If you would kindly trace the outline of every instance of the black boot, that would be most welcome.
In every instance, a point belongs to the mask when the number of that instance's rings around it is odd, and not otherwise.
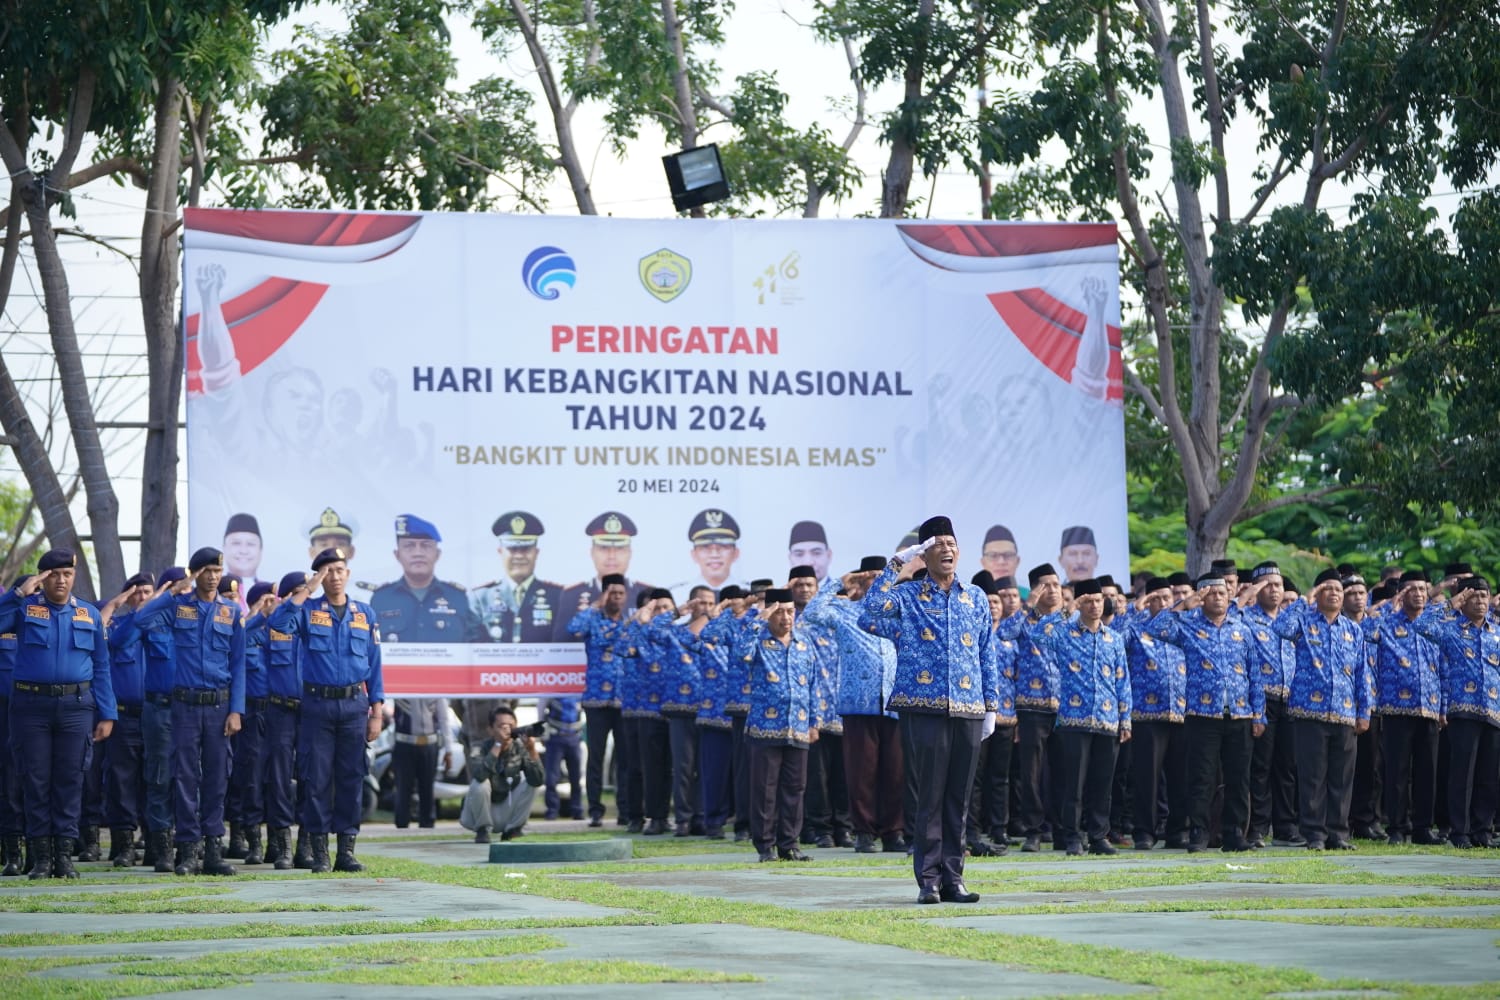
[[[275,870],[283,871],[292,869],[294,867],[291,850],[291,833],[290,828],[280,828],[272,831],[272,845],[268,857],[273,863]]]
[[[293,859],[294,866],[298,869],[311,869],[313,863],[309,837],[304,827],[299,824]]]
[[[236,874],[236,869],[225,860],[221,843],[218,837],[212,836],[203,839],[202,874],[220,876],[232,876]]]
[[[200,853],[202,844],[198,841],[187,842],[176,842],[176,863],[173,870],[176,875],[182,876],[202,874],[202,859]]]
[[[75,879],[79,876],[73,864],[72,853],[71,849],[73,845],[72,838],[64,836],[54,836],[52,840],[52,867],[51,874],[53,878]]]
[[[111,829],[112,861],[115,868],[130,868],[135,866],[137,862],[133,830],[128,828]]]
[[[85,826],[82,830],[82,835],[77,854],[77,859],[82,862],[98,862],[101,857],[98,826]]]
[[[326,833],[310,835],[312,859],[310,870],[314,874],[330,872],[331,868],[328,853],[328,837]]]
[[[359,872],[365,870],[365,866],[355,858],[354,853],[357,834],[338,834],[337,839],[337,854],[334,869],[341,872]]]
[[[258,823],[245,828],[246,850],[244,861],[246,865],[259,865],[264,862],[264,858],[262,846],[261,829]]]
[[[5,835],[0,841],[4,850],[4,868],[0,871],[0,875],[7,876],[19,876],[24,871],[23,864],[22,837],[15,835]]]
[[[247,841],[244,828],[238,823],[230,823],[230,837],[228,847],[223,853],[224,857],[235,859],[242,859],[246,857],[248,849]]]
[[[174,872],[170,831],[166,830],[152,831],[148,834],[153,856],[153,872],[158,873],[169,874]]]
[[[42,879],[50,877],[52,873],[52,841],[50,837],[35,837],[27,839],[27,848],[31,863],[28,878],[32,880]]]

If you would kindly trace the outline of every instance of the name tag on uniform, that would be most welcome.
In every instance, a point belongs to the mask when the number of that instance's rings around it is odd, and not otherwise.
[[[276,642],[290,642],[294,639],[293,635],[275,630],[276,629],[269,629],[269,636],[271,641]]]
[[[310,624],[318,626],[331,627],[332,621],[330,613],[325,611],[312,611],[309,615]]]
[[[353,612],[351,619],[351,624],[356,627],[361,627],[368,628],[368,624],[366,616],[363,612]]]
[[[199,617],[197,608],[189,605],[178,605],[176,611],[176,617],[182,619],[188,619],[195,620]]]
[[[73,621],[91,621],[87,608],[83,606],[79,606],[74,609]]]
[[[44,605],[37,604],[27,605],[27,617],[43,620],[50,620],[50,609]]]
[[[221,605],[215,612],[215,623],[232,624],[233,618],[233,608]]]

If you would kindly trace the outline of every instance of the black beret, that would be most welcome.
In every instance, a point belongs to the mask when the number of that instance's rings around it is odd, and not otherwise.
[[[1075,597],[1079,597],[1093,595],[1102,595],[1103,589],[1098,578],[1076,581],[1071,584]]]
[[[618,585],[622,587],[627,587],[626,577],[622,574],[616,573],[607,574],[600,579],[601,587],[606,588],[613,585]]]
[[[1013,576],[1008,575],[995,579],[995,588],[997,592],[1003,590],[1018,589],[1018,584],[1016,580]]]
[[[59,548],[47,551],[38,561],[38,570],[42,572],[64,568],[76,568],[76,556],[71,550]]]
[[[989,528],[984,538],[984,545],[992,541],[1009,541],[1015,544],[1015,539],[1013,534],[1009,528],[1003,525],[997,524]]]
[[[1151,577],[1146,580],[1144,587],[1143,592],[1147,594],[1165,589],[1169,589],[1171,585],[1168,579],[1160,577]]]
[[[151,573],[143,571],[132,576],[125,581],[121,591],[128,590],[135,587],[140,586],[154,587],[155,583]]]
[[[1096,546],[1096,541],[1092,529],[1086,526],[1072,526],[1063,530],[1059,547],[1064,548],[1075,545],[1085,545]]]
[[[253,515],[246,513],[236,513],[229,518],[224,531],[225,536],[234,533],[253,533],[258,537],[262,537],[257,520]]]
[[[314,572],[329,564],[345,560],[346,556],[341,548],[334,547],[324,549],[315,556],[312,562],[311,567]]]
[[[789,575],[789,579],[793,580],[801,578],[811,578],[816,579],[816,570],[811,566],[803,565],[792,568]]]
[[[1256,580],[1273,575],[1280,575],[1280,570],[1278,564],[1273,561],[1265,561],[1255,566],[1251,572],[1251,579]]]
[[[924,542],[931,538],[942,536],[954,537],[955,533],[951,521],[947,516],[937,515],[926,520],[918,527],[918,542]]]
[[[747,596],[745,591],[738,585],[731,584],[721,589],[718,595],[718,600],[727,600],[740,599]]]
[[[1191,586],[1193,581],[1185,571],[1179,571],[1171,574],[1167,577],[1167,581],[1168,585],[1173,587],[1180,586]]]
[[[241,580],[238,576],[231,574],[225,574],[220,580],[217,589],[217,594],[237,597]]]
[[[257,603],[264,597],[272,592],[273,586],[269,581],[260,581],[253,585],[250,589],[246,597],[246,604],[252,606]]]
[[[827,545],[828,543],[824,528],[819,522],[806,520],[796,522],[790,532],[788,546],[794,546],[801,542],[814,542]]]
[[[1399,578],[1399,583],[1403,585],[1415,582],[1430,582],[1428,575],[1424,570],[1417,569],[1407,571],[1401,574]]]
[[[1034,567],[1028,571],[1028,582],[1030,587],[1035,588],[1043,577],[1057,575],[1056,569],[1049,563],[1044,563]]]
[[[996,593],[996,581],[992,574],[986,570],[979,570],[971,579],[971,584],[983,590],[987,595]]]
[[[186,569],[180,566],[170,566],[163,570],[157,581],[158,585],[166,585],[178,582],[184,580],[188,576]]]
[[[278,597],[286,598],[296,589],[304,585],[307,581],[307,574],[300,571],[294,571],[284,575],[278,583],[277,588]]]
[[[874,572],[879,572],[884,569],[887,561],[885,557],[876,555],[863,557],[859,566],[855,572],[861,573]]]
[[[1340,574],[1336,568],[1330,568],[1322,571],[1316,576],[1314,585],[1315,587],[1329,581],[1340,582]]]
[[[188,566],[189,571],[195,573],[207,567],[214,566],[223,567],[223,553],[219,549],[211,547],[203,547],[194,552],[190,558]]]

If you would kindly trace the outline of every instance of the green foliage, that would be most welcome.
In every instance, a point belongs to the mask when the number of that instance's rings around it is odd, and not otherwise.
[[[288,159],[304,169],[284,203],[299,206],[338,204],[374,209],[481,210],[498,204],[492,183],[501,179],[512,186],[515,202],[540,207],[535,190],[553,168],[553,160],[536,135],[529,94],[511,81],[489,76],[463,91],[450,86],[456,67],[444,18],[448,5],[440,0],[374,0],[352,5],[348,32],[336,34],[313,28],[299,28],[296,47],[272,55],[272,66],[279,78],[260,90],[267,156]]]

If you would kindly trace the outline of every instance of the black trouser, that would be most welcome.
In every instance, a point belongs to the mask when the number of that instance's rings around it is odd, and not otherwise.
[[[1455,716],[1449,718],[1450,765],[1447,795],[1451,838],[1470,837],[1487,831],[1494,818],[1500,793],[1500,730],[1481,719]]]
[[[395,791],[394,810],[394,826],[405,829],[410,823],[411,801],[414,790],[418,799],[418,822],[420,826],[429,827],[434,825],[436,817],[433,783],[437,768],[439,746],[434,735],[425,745],[397,741],[392,748],[391,766],[394,770]]]
[[[1132,834],[1138,840],[1154,841],[1160,830],[1167,838],[1184,837],[1189,833],[1188,794],[1188,752],[1184,724],[1175,722],[1142,720],[1133,724],[1130,745],[1134,801]],[[1164,772],[1167,807],[1164,816],[1159,803]]]
[[[1222,773],[1224,792],[1221,813],[1221,833],[1226,844],[1236,844],[1244,839],[1248,827],[1250,803],[1249,775],[1254,737],[1253,720],[1188,715],[1184,723],[1188,757],[1189,817],[1193,842],[1201,846],[1207,846],[1210,826],[1210,807]]]
[[[665,821],[668,815],[671,796],[671,762],[669,730],[666,720],[660,716],[631,716],[626,719],[628,739],[641,774],[642,803],[645,819]]]
[[[1428,832],[1433,828],[1437,773],[1438,721],[1417,716],[1392,714],[1381,717],[1382,746],[1384,767],[1384,799],[1388,832],[1409,835],[1413,830]]]
[[[847,835],[851,827],[849,807],[849,793],[844,767],[842,734],[820,731],[819,740],[809,748],[808,772],[805,796],[805,830],[814,837]]]
[[[1018,776],[1020,784],[1018,799],[1020,823],[1024,836],[1040,836],[1046,817],[1046,803],[1051,798],[1044,785],[1044,767],[1048,743],[1053,731],[1056,716],[1054,712],[1019,710],[1018,715],[1018,741],[1016,752],[1019,761]]]
[[[668,715],[667,720],[671,758],[673,811],[677,825],[685,829],[703,829],[703,817],[698,770],[698,729],[695,715]]]
[[[915,779],[917,796],[915,822],[912,833],[914,843],[913,866],[917,883],[922,890],[961,883],[963,874],[965,818],[977,763],[983,720],[908,712],[899,716],[903,738],[903,756],[909,772]]]
[[[748,833],[751,808],[749,742],[745,734],[746,716],[742,714],[733,714],[731,718],[733,737],[733,770],[734,826],[736,833]]]
[[[1310,846],[1330,841],[1347,841],[1349,837],[1349,809],[1352,796],[1357,733],[1352,725],[1309,719],[1297,719],[1294,726],[1297,756],[1300,808],[1300,830]]]
[[[587,749],[587,760],[585,768],[585,782],[589,816],[593,819],[602,819],[605,811],[602,800],[605,778],[604,766],[608,739],[613,733],[617,774],[616,783],[617,815],[628,822],[632,817],[627,806],[629,799],[626,781],[629,770],[625,765],[626,755],[620,709],[613,706],[585,707],[586,722],[585,733]]]
[[[1132,792],[1133,784],[1132,767],[1134,739],[1129,742],[1117,745],[1110,804],[1110,827],[1111,833],[1123,835],[1133,830],[1135,826]]]
[[[105,817],[110,830],[131,829],[144,829],[145,813],[144,746],[140,717],[121,711],[109,739],[103,744],[102,755],[98,746],[94,751],[105,758]],[[10,752],[7,746],[3,751],[8,758]]]
[[[1382,728],[1381,715],[1372,715],[1369,726],[1364,733],[1356,734],[1356,759],[1350,813],[1350,821],[1352,828],[1363,832],[1384,821],[1383,799]]]
[[[1287,840],[1297,827],[1298,815],[1296,757],[1291,721],[1286,714],[1286,700],[1267,696],[1265,710],[1266,728],[1261,737],[1255,739],[1251,767],[1251,829],[1255,834]]]
[[[749,780],[752,791],[749,820],[752,841],[760,853],[767,854],[774,848],[784,853],[796,848],[803,817],[803,807],[808,755],[808,747],[769,743],[751,740],[748,749],[750,764]]]
[[[1009,819],[1010,773],[1016,725],[997,726],[992,735],[981,744],[974,785],[971,794],[966,835],[971,841],[982,834],[988,834],[995,842],[1005,844],[1007,836],[1006,829]]]
[[[903,811],[904,767],[902,761],[899,726],[896,719],[883,716],[850,715],[843,717],[844,733],[842,744],[849,795],[851,825],[855,832],[885,838],[901,834],[905,830]]]
[[[1106,840],[1110,829],[1110,806],[1118,741],[1118,734],[1066,728],[1059,728],[1053,738],[1059,743],[1059,815],[1060,836],[1067,847],[1082,846],[1084,837],[1090,844]]]

